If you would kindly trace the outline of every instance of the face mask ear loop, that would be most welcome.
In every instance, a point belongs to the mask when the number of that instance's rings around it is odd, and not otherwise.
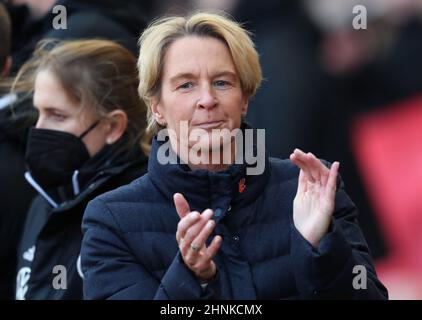
[[[79,171],[77,170],[75,170],[72,176],[72,183],[74,195],[76,196],[80,193],[80,189],[78,181],[78,177]]]
[[[77,138],[82,139],[83,139],[84,135],[85,136],[98,125],[101,120],[98,120],[95,122],[89,127]]]

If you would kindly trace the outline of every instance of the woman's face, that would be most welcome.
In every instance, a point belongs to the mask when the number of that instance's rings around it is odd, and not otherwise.
[[[38,120],[36,124],[36,128],[54,130],[67,132],[79,137],[86,129],[99,119],[90,109],[86,108],[82,110],[80,105],[69,98],[55,75],[49,71],[41,71],[36,75],[33,104],[38,111]],[[83,141],[90,155],[94,155],[103,148],[106,142],[106,129],[101,120],[97,126],[90,131],[83,139]]]
[[[158,122],[175,131],[178,143],[184,145],[208,148],[214,149],[220,146],[222,142],[210,140],[211,129],[227,129],[231,131],[240,127],[242,115],[246,115],[248,98],[243,94],[239,78],[236,71],[231,54],[225,44],[220,40],[209,37],[199,37],[189,36],[177,40],[168,47],[164,59],[160,98],[152,102],[152,110]],[[180,134],[180,124],[184,121],[187,125],[190,134],[194,129],[205,129],[196,132],[203,133],[193,141],[184,141]]]

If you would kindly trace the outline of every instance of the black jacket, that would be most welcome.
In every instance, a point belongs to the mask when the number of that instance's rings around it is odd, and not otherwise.
[[[19,7],[8,7],[12,18],[12,28],[13,32],[12,39],[13,71],[17,71],[20,66],[30,57],[38,41],[47,38],[52,38],[60,40],[78,39],[99,38],[117,41],[137,55],[137,39],[146,24],[147,18],[147,14],[136,0],[131,0],[122,2],[113,0],[58,0],[55,5],[62,5],[66,8],[67,14],[67,29],[58,29],[56,30],[52,27],[54,18],[58,15],[51,12],[39,20],[34,20],[30,18],[29,11],[25,6]]]
[[[357,212],[356,207],[345,192],[343,183],[339,177],[334,214],[329,232],[324,236],[317,248],[313,248],[294,227],[292,216],[294,199],[298,181],[298,168],[288,160],[266,158],[264,172],[260,175],[248,175],[244,165],[236,164],[221,172],[211,172],[204,170],[191,171],[188,166],[181,164],[160,164],[157,158],[157,151],[161,144],[154,139],[147,174],[128,185],[100,196],[88,204],[82,226],[84,235],[81,253],[81,261],[84,274],[84,296],[89,299],[313,299],[317,298],[358,299],[383,299],[387,297],[387,291],[377,278],[366,243],[356,220]],[[213,209],[216,224],[215,234],[222,235],[223,243],[214,259],[218,269],[217,277],[203,290],[195,276],[183,263],[175,237],[179,218],[173,203],[173,195],[176,191],[182,193],[190,205],[190,209],[201,212],[207,208]],[[358,265],[365,266],[367,273],[367,288],[363,290],[353,289],[354,268]]]
[[[146,170],[147,159],[140,150],[127,153],[122,147],[124,141],[111,146],[106,147],[86,163],[81,169],[78,177],[81,193],[75,197],[71,185],[58,188],[54,190],[46,190],[47,194],[59,205],[55,208],[40,195],[35,198],[29,211],[19,249],[18,262],[16,299],[82,299],[82,280],[80,270],[77,266],[82,236],[81,231],[81,220],[88,201],[105,192],[127,183],[144,174]]]

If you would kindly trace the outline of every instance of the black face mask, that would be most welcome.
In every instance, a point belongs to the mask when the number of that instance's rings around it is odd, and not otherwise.
[[[44,188],[57,187],[71,182],[72,175],[74,171],[80,169],[85,162],[89,160],[90,156],[86,147],[81,139],[90,132],[100,122],[98,121],[93,124],[83,133],[79,137],[69,133],[55,130],[31,128],[29,132],[26,150],[25,159],[28,168],[34,180]]]

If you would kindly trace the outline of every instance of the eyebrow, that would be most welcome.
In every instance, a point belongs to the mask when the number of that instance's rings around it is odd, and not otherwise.
[[[237,78],[237,74],[235,72],[231,71],[221,71],[223,72],[219,72],[214,75],[214,78],[225,76],[231,77],[231,78],[235,79]]]
[[[42,109],[47,112],[54,112],[67,113],[66,110],[64,110],[54,106],[38,107],[37,105],[33,104],[33,106],[39,113],[41,110]]]
[[[170,78],[170,83],[175,83],[179,81],[181,79],[190,79],[195,77],[196,76],[192,73],[179,73],[174,76]]]
[[[176,83],[181,79],[191,79],[196,77],[196,75],[192,73],[188,72],[181,72],[183,73],[179,73],[174,76],[170,78],[170,83]],[[230,78],[236,79],[237,77],[236,73],[232,71],[222,71],[213,75],[213,79],[214,78],[225,76],[232,77]]]

